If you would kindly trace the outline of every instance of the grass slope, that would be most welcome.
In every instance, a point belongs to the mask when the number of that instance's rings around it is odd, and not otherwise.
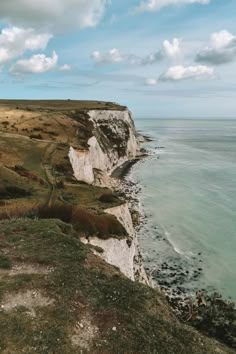
[[[92,209],[99,213],[104,209],[121,204],[119,199],[115,198],[109,202],[102,203],[100,197],[109,190],[94,187],[77,182],[73,176],[73,172],[68,158],[68,154],[70,146],[80,149],[87,149],[87,142],[92,133],[93,126],[88,122],[87,109],[115,109],[122,110],[126,108],[113,103],[90,101],[18,101],[0,100],[0,215],[7,215],[11,217],[22,215],[36,208],[40,204],[52,204],[59,202]],[[22,189],[22,195],[17,194],[15,198],[13,194],[7,195],[6,191],[13,188]]]
[[[162,294],[155,290],[132,282],[120,274],[117,269],[107,264],[93,254],[91,249],[81,243],[79,239],[80,234],[87,236],[95,234],[103,238],[113,236],[119,238],[125,237],[124,230],[117,220],[103,214],[104,209],[119,205],[122,201],[112,195],[109,190],[80,183],[74,179],[73,174],[68,158],[68,152],[70,144],[79,149],[86,149],[91,130],[86,111],[90,109],[105,109],[124,110],[124,107],[112,103],[89,101],[14,101],[0,100],[0,221],[0,255],[0,353],[7,354],[33,353],[38,354],[109,353],[181,353],[185,354],[231,353],[231,351],[213,340],[204,337],[190,327],[180,324],[173,315]],[[33,212],[42,205],[48,207],[41,209],[41,220],[20,217]],[[48,218],[57,217],[65,222]],[[97,248],[97,252],[103,251]]]
[[[200,354],[231,353],[233,352],[213,340],[204,337],[190,327],[178,323],[171,312],[162,295],[157,291],[131,281],[120,274],[116,268],[110,266],[92,254],[91,250],[80,242],[76,233],[71,226],[57,220],[40,220],[20,219],[13,221],[1,221],[0,226],[0,331],[0,352],[13,354],[26,353],[48,354],[99,353],[167,353]]]

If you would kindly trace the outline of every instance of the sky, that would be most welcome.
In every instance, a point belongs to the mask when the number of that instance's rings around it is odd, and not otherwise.
[[[49,0],[13,0],[0,2],[0,72],[1,98],[18,99],[76,99],[99,100],[116,102],[128,106],[136,118],[197,118],[201,119],[216,118],[236,118],[236,0],[230,0]]]

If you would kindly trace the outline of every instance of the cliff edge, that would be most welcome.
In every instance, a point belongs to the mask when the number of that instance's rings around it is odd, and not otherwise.
[[[145,353],[220,354],[234,352],[222,344],[200,334],[192,328],[177,321],[163,294],[147,285],[148,280],[144,271],[130,212],[127,203],[116,195],[113,190],[112,171],[126,161],[135,158],[139,151],[139,145],[131,115],[127,108],[114,103],[93,101],[5,101],[0,101],[0,334],[0,353],[8,354],[31,353],[65,354],[88,353]]]

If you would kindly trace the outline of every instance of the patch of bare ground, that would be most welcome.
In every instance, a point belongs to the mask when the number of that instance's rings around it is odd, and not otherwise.
[[[6,276],[14,276],[22,274],[44,274],[46,275],[54,271],[54,268],[52,267],[42,265],[38,264],[33,264],[19,263],[21,262],[13,264],[13,265],[11,269],[0,269],[0,278]]]
[[[28,314],[32,317],[36,317],[36,314],[35,310],[40,307],[43,307],[51,305],[54,303],[54,300],[49,298],[49,297],[44,296],[40,291],[36,290],[27,290],[27,291],[15,293],[16,294],[9,293],[5,294],[5,295],[1,303],[1,310],[6,312],[10,312],[17,309],[18,308],[24,308],[27,314]]]
[[[71,336],[71,340],[73,347],[78,347],[82,349],[89,350],[93,341],[99,336],[99,329],[94,322],[93,318],[89,313],[85,313],[76,324],[74,328]]]

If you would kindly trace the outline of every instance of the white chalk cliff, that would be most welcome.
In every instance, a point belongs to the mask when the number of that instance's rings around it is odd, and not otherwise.
[[[125,228],[129,236],[123,239],[111,238],[104,240],[97,237],[82,238],[82,242],[86,244],[90,244],[94,246],[97,246],[103,249],[103,253],[94,252],[98,255],[103,258],[106,262],[115,266],[119,268],[122,273],[132,280],[144,283],[150,285],[149,279],[148,279],[143,266],[143,263],[139,248],[137,237],[134,229],[130,212],[127,203],[119,206],[105,210],[108,213],[115,216]]]
[[[88,150],[76,150],[71,146],[69,153],[69,158],[74,172],[74,176],[79,180],[91,184],[103,186],[110,186],[110,179],[109,177],[114,170],[128,160],[135,158],[140,151],[139,141],[136,132],[131,114],[127,109],[123,111],[101,110],[88,111],[89,120],[93,122],[93,135],[88,141]],[[126,229],[128,236],[124,238],[120,239],[113,237],[104,240],[97,237],[82,238],[82,242],[91,244],[99,247],[104,251],[101,253],[94,251],[97,255],[102,257],[108,263],[118,267],[122,273],[132,280],[150,284],[144,269],[141,255],[130,212],[127,203],[104,211],[115,216]]]
[[[90,184],[103,185],[107,185],[107,178],[115,169],[126,161],[135,157],[139,149],[139,144],[136,137],[136,133],[131,114],[127,109],[123,111],[103,110],[93,110],[88,112],[89,119],[93,124],[93,136],[88,141],[89,150],[76,150],[71,146],[69,153],[69,158],[72,165],[75,177],[79,180]]]

